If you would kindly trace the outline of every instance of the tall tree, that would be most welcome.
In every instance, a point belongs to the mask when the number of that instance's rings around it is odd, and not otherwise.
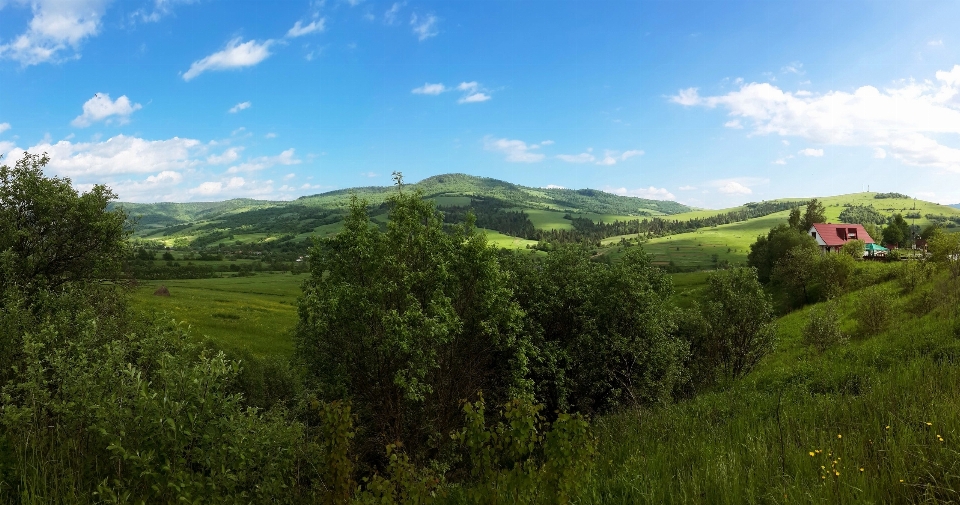
[[[824,205],[817,199],[812,199],[807,205],[802,222],[802,231],[806,232],[816,223],[824,223],[826,220],[826,213]]]
[[[748,257],[748,265],[757,269],[758,279],[764,283],[769,282],[774,268],[779,261],[786,256],[788,251],[800,245],[815,246],[816,242],[805,230],[802,231],[784,224],[771,228],[766,237],[760,236],[755,243],[751,245]]]
[[[884,243],[900,247],[904,246],[911,241],[912,237],[911,227],[906,221],[901,214],[897,213],[890,217],[887,225],[883,230],[882,235]]]
[[[809,228],[804,229],[802,226],[803,221],[799,207],[794,207],[790,212],[788,221],[788,225],[792,228],[799,229],[804,232],[808,230]]]
[[[520,330],[523,314],[511,295],[509,274],[500,268],[495,251],[469,221],[448,234],[435,207],[418,192],[404,191],[398,178],[397,192],[389,198],[390,212],[386,232],[371,225],[364,202],[354,197],[343,230],[333,238],[318,241],[311,252],[311,276],[304,284],[299,306],[300,320],[297,329],[297,355],[307,371],[309,381],[325,398],[351,400],[362,424],[369,427],[359,446],[363,455],[381,454],[385,444],[401,441],[414,458],[430,457],[428,441],[438,433],[448,433],[461,423],[460,401],[474,399],[479,392],[498,403],[529,389],[525,382],[528,345]]]

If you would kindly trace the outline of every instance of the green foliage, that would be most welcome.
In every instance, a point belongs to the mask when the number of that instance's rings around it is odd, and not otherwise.
[[[892,307],[893,303],[893,298],[889,291],[881,286],[872,286],[861,291],[855,301],[855,308],[854,315],[858,323],[858,327],[862,336],[867,337],[874,336],[884,331],[893,319],[894,312]]]
[[[865,252],[865,241],[857,239],[859,240],[850,240],[843,244],[839,252],[850,257],[855,260],[862,260]]]
[[[757,278],[756,270],[752,268],[737,268],[710,273],[704,299],[703,316],[706,323],[706,332],[694,346],[694,351],[711,368],[718,369],[723,376],[734,378],[743,376],[755,367],[760,360],[772,350],[776,339],[776,329],[771,298],[764,291]]]
[[[750,252],[748,256],[748,265],[757,269],[758,279],[765,284],[770,281],[775,267],[787,254],[790,250],[802,245],[806,247],[816,247],[816,242],[805,230],[801,231],[783,224],[770,229],[766,237],[760,236],[755,243],[750,246]]]
[[[466,453],[472,481],[463,492],[470,503],[495,503],[568,504],[583,492],[584,486],[590,479],[596,453],[596,443],[585,420],[577,415],[561,414],[551,423],[546,423],[540,413],[541,407],[517,398],[503,405],[497,423],[488,425],[485,415],[485,404],[482,397],[477,402],[464,405],[466,421],[463,429],[452,435]]]
[[[907,195],[899,193],[893,192],[889,192],[887,193],[878,193],[874,195],[874,199],[910,199],[911,197]]]
[[[829,348],[845,342],[846,338],[843,334],[840,327],[840,315],[835,302],[828,302],[809,311],[809,319],[803,330],[803,340],[807,345],[811,345],[821,352]]]
[[[802,223],[803,223],[799,207],[794,207],[796,208],[791,209],[788,220],[788,226],[791,228],[797,229],[806,233],[807,229],[802,229]]]
[[[931,259],[935,262],[945,267],[951,274],[954,279],[960,278],[960,234],[956,233],[945,233],[939,230],[932,233],[928,243],[928,249],[931,255]]]
[[[876,225],[886,223],[886,217],[874,208],[872,204],[867,206],[861,205],[852,205],[844,209],[839,216],[839,220],[844,223],[848,223],[866,225]]]
[[[89,279],[114,279],[119,276],[121,263],[125,255],[125,240],[128,234],[124,227],[126,216],[122,211],[106,211],[107,205],[116,196],[104,185],[96,185],[88,192],[80,194],[72,187],[69,179],[43,177],[43,167],[50,161],[47,156],[26,154],[12,166],[0,165],[0,285],[15,285],[34,292],[46,288],[57,288],[68,282]]]
[[[546,404],[549,410],[573,410],[583,412],[605,411],[620,405],[640,405],[667,401],[676,385],[684,380],[683,361],[687,354],[686,344],[674,334],[674,315],[668,303],[672,290],[669,278],[653,264],[640,247],[629,249],[619,262],[611,264],[591,260],[589,249],[577,246],[563,246],[543,258],[508,256],[504,258],[516,275],[516,296],[527,315],[526,322],[537,352],[530,365],[537,399]]]
[[[898,246],[903,246],[912,241],[912,235],[910,225],[906,222],[901,214],[897,213],[888,219],[887,225],[882,232],[883,243]]]
[[[776,284],[785,288],[799,305],[810,303],[812,289],[819,276],[818,268],[822,256],[817,246],[810,240],[786,251],[785,255],[775,264],[771,278]]]
[[[817,199],[813,199],[807,204],[802,221],[802,227],[801,231],[805,233],[809,231],[813,224],[826,222],[826,211],[823,203]]]
[[[525,380],[529,345],[521,331],[522,311],[511,298],[509,277],[499,266],[495,252],[469,223],[446,234],[439,213],[417,192],[397,192],[391,199],[390,221],[385,232],[371,226],[363,202],[355,198],[343,231],[334,238],[318,242],[311,255],[311,277],[304,282],[297,333],[297,355],[310,381],[325,399],[349,398],[365,430],[359,449],[365,462],[389,443],[400,441],[414,460],[421,461],[434,434],[448,432],[458,424],[459,400],[473,397],[479,389],[501,400],[530,389]]]

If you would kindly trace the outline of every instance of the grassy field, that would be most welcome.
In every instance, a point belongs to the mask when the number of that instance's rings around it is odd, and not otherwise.
[[[300,293],[300,285],[306,277],[287,274],[262,273],[249,277],[179,280],[145,281],[137,288],[131,300],[135,307],[151,312],[164,314],[190,326],[195,335],[208,337],[224,347],[236,349],[246,349],[257,356],[290,356],[293,350],[292,331],[297,321],[296,301]],[[170,297],[154,296],[154,291],[161,285],[167,286]]]

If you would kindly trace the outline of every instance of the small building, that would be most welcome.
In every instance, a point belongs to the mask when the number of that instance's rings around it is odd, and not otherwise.
[[[820,247],[822,252],[838,252],[843,245],[849,241],[854,240],[860,240],[867,244],[872,244],[876,242],[871,238],[862,225],[858,224],[849,224],[841,223],[837,224],[821,223],[817,223],[812,225],[809,231],[811,235],[817,242]]]

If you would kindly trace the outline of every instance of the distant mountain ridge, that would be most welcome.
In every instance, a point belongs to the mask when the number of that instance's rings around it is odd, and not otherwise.
[[[464,196],[497,200],[506,205],[524,209],[546,209],[570,212],[636,216],[669,215],[696,210],[690,207],[673,201],[655,200],[619,195],[592,189],[575,190],[556,188],[536,188],[519,185],[496,179],[454,173],[434,176],[403,186],[409,190],[421,190],[425,198]],[[301,208],[324,209],[335,212],[346,208],[353,194],[375,206],[382,204],[396,188],[392,186],[369,186],[336,190],[302,197],[292,201],[265,201],[249,199],[235,199],[218,202],[156,203],[115,203],[111,207],[123,207],[132,216],[139,216],[141,226],[169,226],[219,218],[226,215],[271,209],[273,215],[281,208],[290,208],[292,213]]]
[[[958,204],[947,205],[950,207],[951,207],[955,208],[960,209],[960,203],[956,203]]]

